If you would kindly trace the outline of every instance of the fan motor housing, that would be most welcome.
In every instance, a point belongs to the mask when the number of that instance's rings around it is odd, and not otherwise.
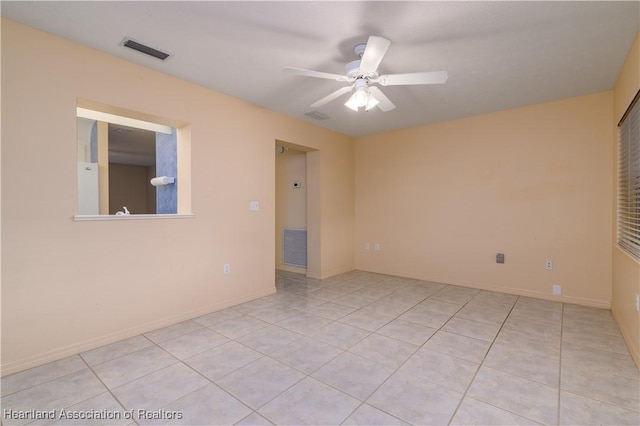
[[[360,68],[361,60],[360,59],[349,62],[345,67],[345,74],[350,77],[353,78],[365,77],[368,78],[373,78],[377,77],[377,72],[371,73],[364,73]]]

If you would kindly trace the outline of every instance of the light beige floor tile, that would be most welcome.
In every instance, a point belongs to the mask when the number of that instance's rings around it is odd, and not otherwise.
[[[177,358],[183,360],[205,351],[214,347],[219,346],[230,341],[228,338],[207,328],[203,328],[191,333],[183,335],[167,341],[157,344],[162,348]]]
[[[535,422],[502,409],[467,396],[462,402],[450,424],[451,426],[466,425],[534,425],[539,425],[540,423]]]
[[[419,304],[399,316],[399,319],[432,328],[438,329],[444,325],[452,316],[449,314],[433,311],[426,306]]]
[[[206,351],[185,360],[185,363],[211,380],[216,380],[262,357],[262,354],[250,348],[235,342],[230,342]]]
[[[562,365],[567,371],[576,370],[585,375],[589,375],[592,372],[596,371],[604,374],[622,376],[637,380],[640,380],[640,371],[636,366],[630,354],[621,354],[605,350],[597,350],[585,348],[579,345],[565,342],[562,345]]]
[[[76,425],[80,426],[97,425],[128,425],[133,421],[127,417],[128,412],[119,404],[108,391],[71,406],[56,410],[56,418],[46,421],[37,421],[29,424],[32,425]]]
[[[287,305],[280,302],[277,302],[270,306],[254,310],[248,313],[248,315],[266,322],[273,324],[295,315],[296,315],[302,312],[297,309],[292,308]]]
[[[107,390],[94,374],[87,368],[20,391],[1,398],[3,425],[20,425],[33,421],[33,419],[14,419],[14,412],[25,412],[33,410],[40,411],[60,410],[103,393]]]
[[[137,336],[1,379],[3,409],[63,406],[79,410],[157,407],[183,413],[183,419],[144,420],[140,423],[293,424],[405,424],[527,424],[538,423],[587,424],[639,424],[640,373],[627,350],[611,311],[360,271],[355,271],[319,281],[300,274],[278,271],[275,280],[278,293],[145,334],[151,337]],[[257,405],[270,399],[258,412],[212,383],[216,379]],[[113,397],[91,370],[107,378],[111,384],[134,380],[115,388]],[[431,333],[438,329],[425,343],[425,329]],[[126,418],[113,424],[133,424]]]
[[[555,358],[560,356],[560,335],[553,334],[551,335],[537,335],[511,329],[503,328],[499,333],[493,345],[503,345],[541,356],[551,357]]]
[[[210,326],[211,329],[231,339],[235,339],[252,332],[270,325],[269,323],[247,315],[243,315],[238,317],[221,321]]]
[[[563,305],[561,302],[551,301],[546,300],[520,296],[516,303],[516,307],[527,307],[534,308],[538,310],[553,311],[563,311]]]
[[[395,370],[348,352],[345,352],[332,360],[316,371],[311,376],[350,395],[363,401],[373,393]]]
[[[274,424],[256,412],[254,412],[234,424],[237,426],[270,426]]]
[[[307,334],[316,331],[332,322],[331,320],[313,315],[303,313],[288,318],[277,323],[279,326],[301,334]]]
[[[420,346],[426,342],[437,330],[433,328],[426,327],[421,325],[397,319],[379,329],[376,333],[391,337],[418,346]]]
[[[489,342],[493,342],[500,329],[500,325],[493,324],[489,324],[457,317],[453,316],[441,329],[448,332]]]
[[[362,404],[355,412],[344,421],[343,425],[348,426],[355,426],[359,425],[366,426],[372,425],[373,426],[393,426],[395,425],[404,426],[408,424],[395,417],[367,404]]]
[[[333,300],[332,303],[339,304],[343,306],[351,307],[357,309],[365,306],[373,302],[382,296],[371,294],[371,291],[367,289],[360,289],[340,297]]]
[[[593,370],[586,374],[584,369],[567,367],[561,370],[561,389],[586,397],[606,402],[631,410],[640,411],[640,380],[607,374],[600,370]]]
[[[480,365],[445,354],[424,349],[420,349],[406,361],[406,362],[398,371],[410,376],[418,378],[447,388],[462,393],[466,391]]]
[[[336,303],[328,302],[323,304],[312,308],[308,311],[312,314],[315,315],[332,320],[337,320],[355,311],[357,309],[355,308]]]
[[[615,336],[621,336],[619,328],[613,319],[604,321],[600,320],[594,320],[587,318],[573,317],[566,314],[563,318],[563,330],[578,333],[584,332],[586,330],[595,334],[609,334]]]
[[[563,320],[563,316],[561,311],[550,311],[540,310],[533,308],[524,308],[517,306],[509,313],[509,318],[517,319],[525,321],[547,322],[553,325],[559,325]]]
[[[257,411],[274,424],[283,425],[339,425],[361,404],[358,400],[310,377],[307,377],[278,396]]]
[[[191,320],[190,320],[172,325],[143,334],[149,339],[155,343],[158,343],[172,339],[182,335],[190,333],[202,328],[203,326]]]
[[[501,308],[501,309],[492,308],[491,306],[483,305],[476,306],[470,303],[466,305],[456,313],[455,317],[476,321],[499,326],[503,324],[509,313],[508,309]]]
[[[474,302],[482,304],[488,304],[511,309],[515,304],[517,302],[518,296],[510,294],[496,292],[492,291],[482,290],[471,300]]]
[[[561,332],[561,322],[554,324],[542,319],[515,317],[509,316],[504,323],[504,328],[512,329],[532,334],[547,336],[560,336]]]
[[[424,307],[428,311],[444,314],[448,314],[449,317],[453,316],[457,312],[464,306],[461,304],[457,304],[441,301],[440,300],[426,299],[416,306]]]
[[[150,346],[154,344],[144,336],[140,335],[116,342],[82,353],[81,356],[88,365],[92,366],[120,357]]]
[[[640,424],[640,412],[628,410],[613,405],[587,398],[567,392],[561,390],[560,399],[560,425],[632,425],[636,426]]]
[[[595,333],[591,330],[586,329],[581,331],[573,331],[565,330],[562,334],[562,342],[581,346],[587,349],[610,351],[621,354],[629,354],[628,350],[624,341],[620,335],[616,335]]]
[[[55,379],[87,368],[87,366],[79,356],[75,355],[37,367],[14,374],[6,376],[1,378],[1,389],[3,397],[11,394]]]
[[[387,316],[373,313],[361,310],[358,310],[340,319],[339,322],[354,326],[372,332],[377,330],[394,319],[392,316]]]
[[[431,296],[429,300],[436,300],[462,305],[470,301],[473,297],[479,293],[479,290],[475,289],[461,287],[449,285],[440,290]]]
[[[341,349],[313,339],[307,338],[301,338],[269,354],[270,357],[304,373],[310,374],[343,352]]]
[[[305,312],[314,307],[326,303],[326,300],[316,299],[311,297],[305,296],[303,297],[292,297],[287,299],[287,303],[290,308],[298,310],[304,313]]]
[[[398,290],[393,294],[398,295],[405,295],[409,297],[409,300],[423,300],[436,293],[445,286],[439,286],[416,284],[411,284],[399,290]]]
[[[443,353],[467,360],[479,364],[482,362],[489,348],[490,343],[485,341],[480,340],[447,332],[443,331],[439,331],[427,341],[423,347],[434,351]]]
[[[592,321],[611,321],[615,322],[610,310],[600,308],[590,307],[572,304],[565,304],[563,311],[564,316],[568,318],[579,318],[586,319]]]
[[[148,374],[178,362],[178,360],[165,351],[154,345],[115,359],[94,366],[93,369],[96,374],[104,383],[108,387],[112,389],[137,379]]]
[[[121,402],[126,409],[153,411],[161,408],[211,383],[202,376],[183,364],[179,363],[155,372],[112,390],[113,395]],[[141,418],[136,415],[136,419]]]
[[[260,298],[234,306],[233,307],[234,310],[247,314],[256,311],[274,306],[274,302],[270,299]]]
[[[245,405],[214,384],[209,384],[163,407],[163,411],[179,413],[181,417],[160,423],[172,425],[230,425],[242,419],[253,411]],[[158,421],[150,420],[139,420],[140,425],[154,424],[158,424]]]
[[[238,338],[236,341],[250,347],[255,350],[264,354],[267,354],[273,352],[302,337],[300,334],[294,332],[275,325],[270,325]]]
[[[232,308],[228,308],[222,310],[216,311],[199,317],[194,319],[195,322],[206,327],[209,327],[221,321],[227,320],[238,317],[244,314]]]
[[[468,391],[467,395],[534,421],[545,424],[557,424],[558,404],[558,389],[535,382],[516,376],[501,372],[497,370],[482,366],[478,372]]]
[[[483,365],[508,373],[512,374],[553,387],[559,387],[560,369],[560,356],[551,357],[543,356],[529,352],[520,350],[516,347],[505,345],[494,345],[489,352],[486,357]]]
[[[395,339],[374,333],[349,349],[349,351],[363,357],[392,368],[398,368],[417,350],[418,346],[414,345]]]
[[[341,281],[334,284],[330,286],[344,290],[355,291],[366,287],[370,282],[366,280],[362,281],[352,280],[344,280],[346,281]]]
[[[257,360],[216,381],[218,385],[255,410],[306,376],[304,374],[268,357],[264,357]]]
[[[368,331],[339,322],[333,322],[316,331],[307,334],[311,337],[344,350],[348,349],[366,337],[370,334]]]
[[[387,381],[368,399],[367,403],[410,424],[421,425],[447,425],[462,398],[462,394],[402,373],[396,373]]]
[[[361,309],[364,311],[371,312],[375,314],[382,315],[398,316],[414,306],[418,302],[413,302],[404,300],[392,299],[388,298],[392,296],[387,296],[387,297],[379,299],[366,306]]]
[[[317,290],[310,293],[309,297],[320,300],[325,301],[331,301],[338,298],[343,296],[353,291],[349,289],[342,289],[336,286],[321,288]]]

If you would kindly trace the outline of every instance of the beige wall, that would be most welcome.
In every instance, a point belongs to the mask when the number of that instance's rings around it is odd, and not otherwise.
[[[634,309],[635,295],[640,293],[640,263],[619,248],[616,242],[616,225],[614,220],[613,237],[613,294],[611,310],[620,328],[624,338],[637,366],[640,367],[640,313]],[[640,36],[637,36],[614,88],[614,110],[613,121],[616,126],[636,94],[640,89]],[[615,195],[617,192],[617,168],[614,173]],[[616,211],[616,200],[614,196],[613,201],[614,216]],[[613,159],[617,159],[617,144],[615,144],[615,155]],[[617,128],[614,136],[617,140]]]
[[[306,206],[307,202],[306,163],[306,153],[298,150],[288,148],[282,153],[276,153],[276,227],[275,231],[276,247],[276,260],[275,267],[278,269],[307,274],[305,268],[282,264],[282,236],[283,228],[297,228],[306,229]],[[301,182],[301,187],[294,189],[292,185],[294,181]]]
[[[317,276],[327,276],[353,269],[354,198],[353,139],[264,109],[6,20],[2,24],[2,374],[7,374],[162,326],[274,292],[275,140],[282,139],[310,147],[313,151],[315,210],[310,213],[316,229],[314,271]],[[79,98],[188,123],[191,143],[180,152],[191,151],[192,219],[166,219],[74,222],[77,192],[76,102]],[[248,211],[251,200],[260,201],[260,212]],[[223,275],[223,263],[231,263],[231,275]]]
[[[611,239],[612,213],[609,207],[612,194],[612,93],[606,92],[591,95],[356,139],[356,268],[433,281],[551,299],[553,284],[562,285],[563,295],[556,300],[609,308],[611,299]],[[505,252],[506,263],[500,265],[495,262],[496,252]],[[553,260],[553,271],[544,270],[545,259]],[[371,250],[364,250],[365,243],[370,243]],[[376,243],[380,244],[380,251],[373,250]]]

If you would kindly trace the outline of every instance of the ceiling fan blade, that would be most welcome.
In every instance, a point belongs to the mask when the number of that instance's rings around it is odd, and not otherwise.
[[[422,72],[402,74],[392,74],[379,76],[377,79],[373,80],[383,86],[402,85],[440,84],[444,83],[448,80],[448,75],[447,71],[438,71],[434,72]]]
[[[367,42],[366,47],[361,60],[360,69],[366,73],[372,73],[376,71],[391,43],[388,39],[378,36],[370,36]]]
[[[341,96],[351,91],[353,86],[347,86],[341,88],[330,94],[310,105],[311,108],[316,108],[320,107]]]
[[[396,107],[384,94],[379,88],[374,86],[370,86],[369,89],[370,94],[372,95],[379,101],[378,108],[385,112],[392,110]]]
[[[298,75],[332,80],[339,81],[350,81],[350,77],[342,75],[335,74],[318,71],[309,70],[297,68],[290,67],[286,67],[281,71]]]

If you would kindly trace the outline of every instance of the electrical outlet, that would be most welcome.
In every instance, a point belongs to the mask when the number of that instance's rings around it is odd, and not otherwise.
[[[635,296],[635,305],[636,311],[640,311],[640,294],[636,293]]]
[[[502,263],[502,265],[505,261],[505,257],[504,253],[497,253],[496,256],[496,263]]]
[[[545,263],[545,269],[548,270],[552,270],[553,268],[553,261],[551,260],[546,260]]]
[[[370,242],[369,244],[368,242],[364,244],[365,251],[366,249],[367,251],[370,250]]]
[[[259,211],[259,202],[257,201],[251,201],[250,204],[250,211]]]
[[[375,243],[374,246],[374,250],[376,251],[380,251],[380,245],[379,243]]]
[[[230,274],[230,264],[224,264],[223,270],[224,272],[224,274]]]
[[[553,285],[553,295],[561,295],[562,293],[562,286],[560,285]]]

